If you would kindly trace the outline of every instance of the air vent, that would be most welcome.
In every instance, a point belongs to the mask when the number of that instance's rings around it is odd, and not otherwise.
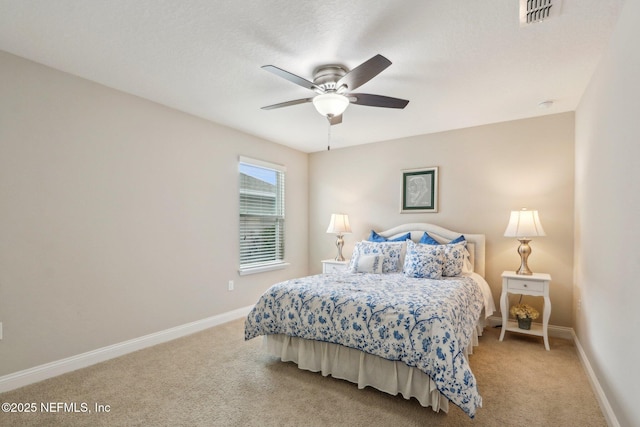
[[[522,26],[540,22],[558,16],[560,12],[561,0],[520,0],[520,23]]]

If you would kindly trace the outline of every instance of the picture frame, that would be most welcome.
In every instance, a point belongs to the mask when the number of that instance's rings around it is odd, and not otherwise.
[[[423,168],[402,170],[401,201],[401,213],[433,213],[438,212],[438,167],[427,167]]]

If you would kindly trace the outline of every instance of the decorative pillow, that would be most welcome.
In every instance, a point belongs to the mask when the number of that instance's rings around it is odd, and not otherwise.
[[[437,245],[417,244],[412,241],[407,241],[407,249],[403,269],[404,274],[408,277],[419,278],[439,279],[442,277],[443,269],[444,248],[443,245]]]
[[[386,237],[380,235],[373,230],[371,230],[371,234],[367,240],[373,242],[402,242],[406,240],[410,240],[411,238],[411,233],[408,233],[404,235],[392,239],[384,238]]]
[[[452,240],[447,244],[454,244],[464,242],[466,242],[464,235],[461,235],[457,238]]]
[[[441,243],[432,238],[427,232],[424,232],[424,233],[419,242],[421,244],[437,245],[441,244]]]
[[[424,232],[424,233],[419,243],[426,244],[436,245],[448,243],[446,244],[454,244],[466,241],[464,235],[460,235],[460,236],[448,242],[440,242],[429,235],[428,232]]]
[[[377,255],[359,255],[357,259],[354,262],[354,273],[368,273],[381,274],[382,272],[383,256]]]
[[[466,238],[462,235],[446,243],[442,243],[436,240],[425,231],[419,243],[431,245],[441,245],[445,246],[444,259],[444,265],[443,276],[451,277],[460,275],[462,273],[471,273],[473,270],[470,260],[470,255],[466,247]],[[462,248],[453,248],[449,246],[457,246],[458,244],[463,244]]]
[[[446,277],[451,277],[458,276],[462,273],[465,262],[465,258],[467,258],[468,254],[466,247],[466,241],[455,244],[440,245],[444,247],[444,262],[442,275]]]
[[[468,274],[473,272],[474,271],[474,267],[471,261],[471,255],[469,249],[469,245],[473,245],[473,243],[468,243],[466,248],[465,249],[465,254],[462,271],[463,274]]]
[[[353,273],[357,272],[356,265],[359,264],[359,257],[366,255],[380,255],[382,258],[382,273],[395,273],[400,271],[400,258],[404,242],[377,242],[361,241],[356,244],[353,251],[349,269],[349,271]]]

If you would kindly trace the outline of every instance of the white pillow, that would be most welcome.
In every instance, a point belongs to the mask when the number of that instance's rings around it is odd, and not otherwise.
[[[439,245],[417,244],[412,241],[407,241],[407,249],[403,269],[405,276],[415,278],[420,278],[439,279],[442,277],[444,261],[444,245]]]
[[[400,258],[404,244],[404,242],[379,242],[361,241],[356,244],[353,251],[349,269],[350,272],[357,272],[356,265],[359,264],[359,258],[364,255],[377,255],[382,257],[382,273],[395,273],[401,271]]]
[[[357,259],[354,261],[353,272],[358,273],[369,273],[380,274],[382,273],[383,257],[380,255],[359,255]]]

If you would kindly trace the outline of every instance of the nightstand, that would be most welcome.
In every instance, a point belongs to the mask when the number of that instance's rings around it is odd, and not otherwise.
[[[546,350],[550,350],[548,339],[548,325],[551,309],[551,304],[549,296],[549,286],[551,279],[551,275],[544,273],[535,273],[531,275],[520,275],[510,271],[506,271],[502,273],[502,291],[500,301],[500,307],[502,314],[502,328],[499,340],[502,341],[506,331],[515,332],[543,337]],[[515,294],[535,296],[540,296],[544,298],[544,307],[542,315],[542,325],[533,322],[530,330],[520,329],[517,325],[517,321],[509,321],[509,303],[508,294]]]
[[[326,260],[322,260],[322,264],[323,266],[322,271],[324,274],[329,273],[339,273],[346,272],[349,264],[349,260],[342,261],[338,261],[334,259],[330,259]]]

